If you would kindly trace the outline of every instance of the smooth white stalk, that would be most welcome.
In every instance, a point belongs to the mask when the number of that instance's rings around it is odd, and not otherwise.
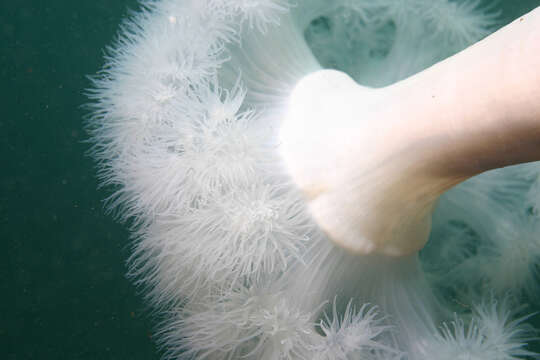
[[[295,182],[305,192],[312,217],[335,243],[353,252],[367,254],[375,253],[396,256],[408,255],[421,249],[427,241],[431,225],[431,214],[439,196],[449,188],[471,177],[487,170],[540,159],[540,7],[470,48],[412,77],[385,88],[375,89],[360,86],[344,73],[331,70],[322,70],[308,75],[299,82],[291,95],[289,109],[280,132],[280,151]]]

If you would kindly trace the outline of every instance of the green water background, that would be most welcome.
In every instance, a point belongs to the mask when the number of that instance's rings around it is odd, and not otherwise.
[[[12,1],[2,0],[0,7],[0,238],[0,360],[39,359],[147,359],[159,359],[159,352],[152,340],[152,326],[140,296],[125,276],[126,271],[125,260],[129,253],[129,240],[127,230],[104,214],[102,202],[108,192],[97,189],[94,164],[84,154],[87,149],[82,119],[85,113],[81,106],[87,101],[83,93],[89,85],[86,75],[97,73],[103,63],[103,48],[110,44],[127,9],[137,9],[135,0],[26,0]],[[509,21],[540,5],[540,0],[507,0],[502,5],[505,19]]]

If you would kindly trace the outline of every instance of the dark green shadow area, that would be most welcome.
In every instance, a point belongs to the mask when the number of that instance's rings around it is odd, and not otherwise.
[[[84,154],[88,147],[84,140],[81,104],[87,101],[82,91],[90,85],[85,75],[96,73],[103,63],[103,48],[110,43],[128,7],[136,8],[136,2],[103,0],[83,1],[61,0],[39,1],[22,0],[18,1],[2,1],[0,7],[0,68],[2,79],[2,114],[0,118],[0,240],[3,246],[0,256],[0,359],[159,359],[159,354],[151,338],[152,327],[141,300],[132,284],[125,278],[129,239],[127,231],[104,214],[102,202],[107,193],[97,190],[94,165]]]
[[[0,257],[0,360],[91,359],[158,359],[160,355],[152,339],[153,326],[144,307],[142,297],[125,277],[126,270],[125,261],[129,253],[129,235],[125,228],[104,214],[102,201],[108,193],[97,189],[94,165],[84,154],[88,147],[84,140],[82,104],[87,101],[82,91],[90,85],[85,75],[97,73],[103,63],[103,48],[110,43],[127,8],[137,9],[135,0],[20,0],[0,2],[0,65],[2,110],[0,118],[0,239],[2,246]],[[512,19],[539,5],[540,0],[506,0],[503,5],[507,19]],[[540,327],[537,315],[535,322]]]

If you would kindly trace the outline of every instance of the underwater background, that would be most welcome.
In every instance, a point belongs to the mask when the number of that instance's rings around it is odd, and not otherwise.
[[[0,2],[0,61],[2,113],[0,119],[0,239],[3,246],[0,254],[0,359],[158,359],[160,354],[152,340],[153,325],[141,297],[125,276],[130,243],[127,229],[105,214],[102,201],[109,193],[104,190],[99,190],[93,161],[84,155],[89,146],[83,129],[84,105],[88,101],[83,91],[90,86],[87,76],[95,73],[103,66],[103,49],[110,44],[129,8],[137,10],[137,1],[117,0],[72,1],[64,0],[38,1],[20,0],[16,2]],[[501,0],[502,16],[507,23],[539,5],[540,0]],[[540,321],[538,314],[531,322],[538,328]],[[533,350],[540,351],[538,344]]]

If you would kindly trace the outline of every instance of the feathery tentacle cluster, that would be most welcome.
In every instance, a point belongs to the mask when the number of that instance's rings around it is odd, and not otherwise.
[[[501,297],[507,291],[533,299],[538,292],[538,270],[540,254],[538,207],[538,166],[530,166],[499,170],[468,181],[442,197],[431,240],[421,256],[395,260],[354,256],[332,246],[309,217],[301,196],[289,180],[277,154],[277,131],[291,90],[300,78],[322,67],[333,67],[348,73],[364,85],[381,86],[400,80],[442,59],[487,35],[496,25],[496,15],[480,7],[480,0],[327,0],[150,0],[142,2],[141,9],[122,25],[119,38],[108,51],[107,62],[90,92],[92,115],[88,125],[102,183],[115,189],[107,204],[123,219],[132,221],[135,241],[130,274],[145,288],[151,302],[166,318],[159,333],[167,358],[220,359],[389,359],[426,360],[466,356],[471,359],[511,359],[531,355],[523,346],[528,339],[521,316],[508,310],[513,304],[508,300],[486,306],[481,299],[489,292]],[[424,272],[439,294],[450,294],[462,303],[479,303],[472,317],[468,308],[459,310],[453,323],[437,328],[450,312],[444,310],[431,291]]]

